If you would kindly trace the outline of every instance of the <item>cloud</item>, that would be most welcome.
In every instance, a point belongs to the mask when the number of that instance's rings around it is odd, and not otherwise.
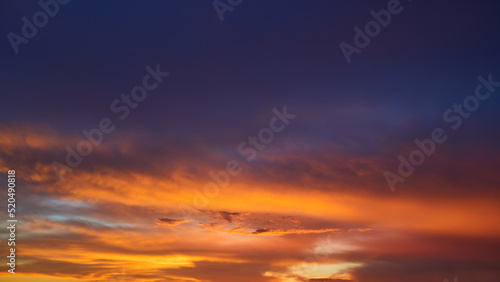
[[[155,220],[156,224],[158,225],[175,226],[184,223],[192,221],[193,220],[179,220],[167,218],[159,218]]]
[[[205,219],[200,219],[199,225],[205,227],[205,229],[213,231],[247,235],[259,235],[280,236],[292,234],[299,234],[322,233],[339,231],[340,229],[335,228],[307,229],[300,225],[300,221],[294,217],[275,214],[261,213],[248,213],[221,211],[213,211],[205,210],[201,212],[209,217]]]
[[[182,267],[178,269],[169,270],[165,270],[164,274],[173,276],[190,277],[204,281],[231,282],[237,281],[246,282],[270,282],[274,280],[269,277],[265,277],[263,274],[270,269],[283,269],[282,267],[270,266],[266,264],[250,263],[222,263],[203,261],[195,263],[193,267]]]
[[[230,223],[231,223],[233,217],[235,217],[241,215],[240,213],[233,213],[225,211],[221,211],[220,213],[219,211],[219,215],[224,219]]]
[[[229,186],[220,189],[218,197],[207,198],[208,204],[183,217],[178,204],[193,206],[194,188],[201,192],[209,180],[208,173],[219,169],[228,160],[214,148],[195,142],[187,142],[180,146],[180,151],[168,146],[151,147],[143,136],[125,132],[120,134],[129,141],[121,143],[118,137],[109,139],[61,182],[54,177],[51,162],[60,155],[66,143],[72,144],[78,137],[47,129],[20,127],[19,131],[8,130],[0,133],[0,167],[5,170],[14,166],[19,173],[18,184],[24,188],[24,221],[23,256],[42,259],[33,265],[33,271],[59,277],[87,277],[86,265],[92,265],[92,270],[103,275],[94,277],[106,281],[109,269],[100,269],[96,261],[105,257],[109,260],[107,267],[126,266],[128,274],[137,278],[188,281],[194,277],[211,277],[197,272],[209,265],[233,265],[246,271],[257,281],[273,281],[262,274],[268,271],[289,277],[288,266],[299,264],[309,257],[314,257],[318,239],[325,234],[333,235],[332,243],[324,247],[332,251],[318,265],[345,261],[364,264],[350,272],[360,279],[380,276],[380,281],[387,278],[379,269],[385,269],[396,277],[411,277],[397,271],[398,267],[411,274],[413,270],[407,265],[431,260],[444,266],[478,264],[473,273],[496,273],[485,264],[499,264],[498,259],[490,252],[497,247],[500,230],[492,214],[499,214],[498,193],[478,194],[463,193],[471,184],[456,187],[455,193],[449,193],[453,185],[422,170],[423,174],[408,182],[409,188],[419,184],[423,190],[402,190],[396,197],[387,190],[369,190],[380,185],[370,183],[389,160],[341,151],[340,146],[318,142],[315,150],[292,143],[284,144],[294,153],[284,154],[279,149],[266,151],[250,166],[244,166],[244,173],[231,179]],[[471,169],[487,179],[494,180],[494,174],[481,163],[475,169],[456,156],[453,164],[436,154],[436,164],[429,163],[430,167],[441,164],[464,171]],[[43,266],[56,265],[60,261],[67,262],[72,273],[44,271]],[[483,154],[495,154],[493,149],[481,148]],[[437,277],[441,274],[438,269],[428,268]],[[293,277],[304,281],[312,277]],[[485,186],[477,189],[492,192]],[[10,141],[8,134],[17,135]],[[336,279],[325,275],[324,279]]]

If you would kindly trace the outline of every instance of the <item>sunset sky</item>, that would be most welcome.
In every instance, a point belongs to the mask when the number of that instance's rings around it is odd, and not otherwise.
[[[500,20],[500,2],[491,1],[419,1],[415,0],[353,1],[260,0],[68,1],[59,0],[25,1],[0,1],[0,113],[0,228],[1,282],[87,282],[91,281],[178,282],[437,282],[457,280],[461,282],[500,282]],[[8,273],[7,175],[8,170],[16,170],[16,274]],[[361,48],[357,27],[366,33],[365,24],[375,21],[374,14],[391,16]],[[35,33],[22,25],[43,19],[44,7],[52,13]],[[358,50],[347,57],[342,52],[342,41]]]

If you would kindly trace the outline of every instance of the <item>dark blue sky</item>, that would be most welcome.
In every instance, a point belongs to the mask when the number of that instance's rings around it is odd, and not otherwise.
[[[233,130],[231,123],[242,125],[254,114],[287,103],[297,111],[311,111],[319,104],[364,103],[386,107],[387,119],[398,119],[403,112],[420,122],[434,122],[445,108],[470,93],[478,74],[498,73],[500,62],[497,17],[500,7],[490,2],[447,1],[427,2],[422,1],[402,2],[403,12],[393,16],[390,24],[358,55],[354,55],[352,64],[347,64],[338,46],[342,40],[352,44],[353,26],[363,26],[371,17],[368,11],[385,8],[387,1],[354,2],[328,1],[246,1],[231,12],[225,13],[225,20],[220,22],[210,2],[192,1],[151,1],[141,5],[128,1],[73,1],[61,7],[59,12],[27,45],[21,45],[19,54],[15,55],[6,36],[2,42],[2,104],[7,105],[1,112],[1,120],[47,123],[54,127],[69,130],[86,126],[108,114],[111,101],[137,84],[143,76],[145,65],[159,64],[172,75],[132,115],[127,125],[161,130],[179,130],[193,126],[199,131],[213,124]],[[0,33],[20,32],[23,15],[30,18],[39,8],[34,1],[3,1]]]

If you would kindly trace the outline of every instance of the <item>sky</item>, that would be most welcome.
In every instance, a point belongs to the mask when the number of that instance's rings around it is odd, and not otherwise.
[[[500,282],[500,177],[497,166],[500,161],[500,39],[500,3],[492,1],[335,1],[280,0],[150,1],[5,0],[0,2],[0,149],[0,248],[1,264],[0,281],[27,282],[133,281],[138,282],[458,282]],[[15,217],[15,246],[8,246],[9,226]],[[15,199],[14,217],[8,215],[9,198]],[[9,196],[9,179],[15,179],[15,196]],[[9,265],[10,248],[15,248],[15,266]]]

